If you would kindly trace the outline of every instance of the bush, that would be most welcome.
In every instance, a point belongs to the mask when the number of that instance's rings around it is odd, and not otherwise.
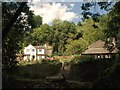
[[[80,56],[74,56],[70,61],[70,63],[78,63],[80,59]]]
[[[23,72],[25,73],[23,74],[25,78],[29,77],[31,75],[27,72]]]
[[[110,67],[106,69],[101,73],[99,77],[93,84],[93,88],[120,88],[120,59],[119,61],[120,56],[119,58],[117,58],[113,65]]]
[[[48,63],[47,62],[46,59],[41,59],[41,63],[44,64]]]
[[[99,59],[97,60],[92,57],[81,57],[80,56],[79,61],[78,63],[71,63],[73,64],[69,63],[71,64],[70,69],[70,79],[83,81],[84,82],[92,82],[98,78],[101,72],[102,72],[109,67],[111,67],[111,65],[112,65],[114,60],[112,59]],[[85,59],[88,58],[88,60]]]
[[[58,73],[61,67],[61,64],[55,64],[57,65],[53,64],[47,64],[49,63],[45,64],[41,64],[43,63],[39,64],[35,63],[37,64],[32,64],[28,66],[29,65],[25,66],[19,66],[19,73],[17,73],[17,77],[23,78],[38,79],[45,79],[46,76],[51,75]]]
[[[86,56],[81,56],[79,61],[80,63],[88,61],[92,61],[95,60],[94,56],[90,56],[88,55]]]
[[[87,56],[89,55],[85,56],[83,56],[77,55],[79,56],[74,56],[71,60],[70,62],[73,63],[81,63],[86,61],[90,61],[95,60],[93,56]]]
[[[59,59],[56,59],[48,58],[46,59],[42,59],[41,62],[43,64],[59,64],[59,62],[60,64]]]
[[[3,90],[5,88],[14,88],[14,86],[17,82],[16,81],[16,75],[15,74],[11,74],[7,75],[9,74],[7,73],[2,72],[2,86]]]

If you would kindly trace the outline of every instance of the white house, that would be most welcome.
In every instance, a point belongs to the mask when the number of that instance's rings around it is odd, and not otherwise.
[[[29,45],[28,46],[24,48],[24,60],[40,60],[41,58],[45,58],[46,50],[45,46],[32,46],[31,44]]]

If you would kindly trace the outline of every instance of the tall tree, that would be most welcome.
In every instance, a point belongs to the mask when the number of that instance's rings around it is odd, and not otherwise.
[[[108,14],[108,21],[107,28],[105,32],[106,36],[109,37],[115,37],[117,44],[118,49],[120,49],[120,35],[119,37],[120,33],[120,10],[119,5],[120,7],[120,2],[116,2],[116,3],[113,8]]]
[[[99,12],[98,9],[99,8],[102,10],[109,11],[111,8],[113,2],[86,2],[88,3],[83,3],[81,7],[82,11],[82,13],[81,13],[83,17],[82,19],[84,20],[87,19],[91,18],[96,22],[100,21],[99,20],[99,17],[101,14],[100,10]],[[94,13],[93,11],[94,8]]]
[[[69,54],[79,54],[83,52],[89,45],[96,41],[100,39],[104,40],[105,38],[104,32],[107,26],[105,25],[107,24],[106,19],[107,19],[106,15],[102,15],[104,16],[99,17],[99,22],[96,22],[91,18],[88,19],[83,22],[79,23],[76,28],[74,36],[76,37],[74,38],[68,38],[66,46],[66,53]]]
[[[3,32],[2,34],[3,36],[3,40],[5,36],[5,34],[6,36],[14,24],[18,17],[22,11],[24,7],[26,4],[26,2],[24,2],[22,3],[21,4],[17,10],[16,11],[16,12],[11,19],[6,25],[3,29],[2,33]],[[12,9],[15,8],[16,4],[15,6],[15,3]],[[10,11],[15,12],[13,10]],[[3,10],[3,12],[4,12],[4,11]],[[3,14],[3,16],[4,16],[4,15]]]
[[[116,58],[111,58],[116,62],[112,63],[114,64],[112,65],[101,73],[100,77],[93,83],[93,88],[100,88],[98,87],[102,88],[100,87],[105,88],[120,88],[120,76],[119,78],[120,72],[120,59],[119,61],[120,57],[120,52],[118,52],[118,54]],[[114,6],[110,12],[108,14],[108,19],[107,19],[108,21],[107,28],[105,32],[107,38],[108,37],[115,37],[115,38],[117,42],[117,46],[120,51],[120,7],[119,9],[120,5],[120,1],[118,2],[116,2]]]
[[[2,58],[3,72],[10,73],[15,70],[12,70],[16,68],[15,67],[17,62],[16,61],[16,55],[21,47],[21,41],[23,38],[25,31],[30,30],[30,26],[32,26],[28,23],[27,18],[24,14],[22,14],[29,11],[29,9],[27,5],[26,4],[22,10],[20,10],[20,12],[19,10],[19,8],[21,4],[19,1],[19,3],[17,2],[3,2],[2,5],[3,10],[2,11],[2,21],[3,33],[4,31],[6,32],[7,29],[4,28],[7,28],[6,26],[8,26],[8,23],[13,24],[9,26],[11,27],[8,27],[10,29],[9,32],[7,30],[7,33],[8,34],[4,33],[2,34],[6,36],[3,38],[2,49],[3,50],[2,53]],[[15,24],[10,23],[9,21],[13,22]],[[18,13],[16,16],[17,11],[18,12],[18,10],[19,12],[19,15]],[[13,21],[11,20],[14,19]],[[23,13],[21,13],[22,11]]]

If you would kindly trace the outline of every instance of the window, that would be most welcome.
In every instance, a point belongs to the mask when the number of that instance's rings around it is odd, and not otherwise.
[[[39,52],[42,52],[42,49],[39,49]]]
[[[34,50],[36,49],[32,49],[32,52],[36,51]]]
[[[27,48],[26,52],[30,52],[29,48],[28,50]]]
[[[27,56],[27,60],[30,60],[30,56]]]

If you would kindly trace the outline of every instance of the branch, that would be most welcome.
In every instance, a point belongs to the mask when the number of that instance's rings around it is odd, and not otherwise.
[[[9,32],[13,26],[15,22],[16,22],[18,17],[21,13],[23,9],[27,2],[22,2],[20,6],[17,10],[13,17],[11,19],[7,24],[3,30],[2,31],[2,37],[4,40],[5,37]]]

